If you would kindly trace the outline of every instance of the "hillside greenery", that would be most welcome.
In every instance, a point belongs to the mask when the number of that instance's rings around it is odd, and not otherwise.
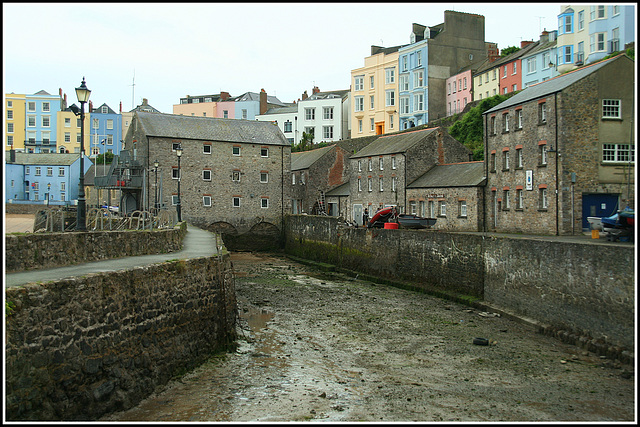
[[[453,137],[473,151],[473,160],[484,160],[483,113],[488,110],[501,103],[512,96],[515,92],[505,95],[496,95],[492,97],[484,99],[478,103],[475,107],[473,107],[449,128],[448,131]]]

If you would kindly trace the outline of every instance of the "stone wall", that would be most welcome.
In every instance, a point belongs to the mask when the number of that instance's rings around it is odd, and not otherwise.
[[[133,407],[160,386],[204,362],[213,354],[230,346],[235,338],[237,306],[230,258],[222,256],[161,263],[124,271],[97,274],[54,282],[6,288],[6,300],[15,306],[13,313],[6,318],[6,419],[50,421],[95,420],[108,413]]]
[[[5,266],[8,273],[27,270],[59,267],[72,264],[117,258],[124,256],[134,256],[173,252],[181,249],[186,230],[186,222],[172,229],[155,230],[96,231],[86,232],[44,233],[22,234],[5,234]]]
[[[433,230],[394,230],[339,227],[336,218],[293,215],[286,218],[285,249],[287,253],[305,258],[334,264],[340,267],[395,282],[408,282],[415,288],[463,301],[479,301],[495,310],[533,320],[545,332],[596,351],[628,361],[634,346],[634,249],[632,245],[573,243],[522,237],[512,238],[505,236],[491,237],[478,233],[457,233]]]

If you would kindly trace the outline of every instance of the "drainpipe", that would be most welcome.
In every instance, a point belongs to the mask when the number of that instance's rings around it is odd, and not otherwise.
[[[488,160],[487,156],[488,152],[487,121],[487,114],[484,114],[484,136],[483,134],[484,142],[484,156],[485,178],[485,184],[482,192],[483,196],[482,201],[482,212],[483,218],[482,231],[485,232],[487,231],[486,218],[486,191],[488,180]]]
[[[407,184],[407,161],[406,154],[402,153],[404,160],[404,183],[403,188],[404,198],[403,196],[404,202],[404,207],[403,205],[404,212],[397,212],[400,213],[407,213],[406,209],[407,203],[407,190],[406,192]]]
[[[559,234],[559,192],[558,185],[559,181],[558,176],[558,161],[560,156],[561,156],[559,148],[558,128],[557,95],[557,91],[554,96],[555,132],[556,153],[555,158],[555,189],[556,195],[555,199],[556,207],[556,236],[560,235]]]

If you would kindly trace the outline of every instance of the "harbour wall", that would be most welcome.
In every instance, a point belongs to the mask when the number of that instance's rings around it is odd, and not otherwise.
[[[337,218],[305,215],[288,215],[285,220],[285,250],[288,254],[329,264],[405,286],[510,315],[536,324],[540,331],[606,356],[630,363],[633,359],[635,306],[634,245],[594,244],[528,237],[490,236],[479,233],[458,233],[432,230],[374,229],[342,227]]]

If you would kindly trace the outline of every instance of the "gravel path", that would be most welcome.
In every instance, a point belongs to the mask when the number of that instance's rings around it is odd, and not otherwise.
[[[552,338],[538,334],[530,326],[435,297],[351,278],[342,274],[322,273],[282,257],[261,254],[235,253],[233,259],[242,328],[236,352],[217,356],[130,410],[105,417],[103,421],[281,421],[368,422],[438,421],[635,421],[635,380],[633,367],[623,366]],[[474,345],[473,338],[487,338],[490,345]]]

